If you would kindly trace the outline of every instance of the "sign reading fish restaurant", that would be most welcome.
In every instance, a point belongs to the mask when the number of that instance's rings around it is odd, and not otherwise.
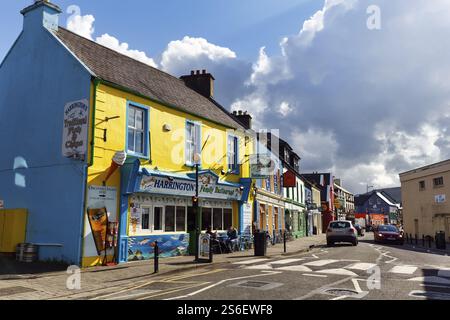
[[[89,110],[87,99],[75,102],[67,103],[64,109],[63,137],[62,142],[62,153],[64,157],[72,157],[75,155],[83,159],[86,154],[87,147]]]
[[[183,196],[195,196],[195,180],[190,180],[184,179],[155,176],[143,176],[140,185],[140,192],[146,192],[150,193]],[[218,183],[213,178],[208,175],[199,176],[199,197],[206,198],[233,200],[241,200],[243,193],[239,185],[230,185]]]

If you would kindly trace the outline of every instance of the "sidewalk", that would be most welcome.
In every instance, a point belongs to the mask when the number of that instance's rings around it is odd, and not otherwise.
[[[178,272],[194,270],[198,268],[210,267],[215,268],[221,265],[255,257],[253,249],[228,254],[219,254],[214,256],[212,264],[204,263],[196,263],[193,256],[182,256],[160,259],[158,275],[153,273],[153,260],[133,262],[110,267],[100,266],[81,270],[82,289],[73,291],[67,289],[66,283],[70,274],[65,271],[54,271],[54,269],[44,272],[35,269],[34,264],[22,265],[21,274],[7,274],[3,271],[4,265],[0,263],[0,299],[61,299],[84,299],[102,292],[109,292],[114,288],[123,288],[142,280],[162,279]],[[313,236],[287,242],[287,253],[283,252],[283,243],[267,247],[267,257],[285,256],[308,251],[315,246],[325,245],[325,234]]]

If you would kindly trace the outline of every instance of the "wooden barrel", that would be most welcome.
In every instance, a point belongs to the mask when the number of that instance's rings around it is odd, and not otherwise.
[[[33,244],[26,244],[23,254],[23,257],[21,261],[28,263],[34,262],[37,260],[38,254],[38,246],[37,246]]]
[[[23,253],[27,244],[25,243],[18,243],[16,247],[16,260],[18,261],[22,261],[23,259]]]

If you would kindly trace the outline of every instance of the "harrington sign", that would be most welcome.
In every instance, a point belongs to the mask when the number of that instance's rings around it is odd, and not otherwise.
[[[151,175],[153,176],[143,176],[140,183],[140,192],[146,192],[150,193],[183,196],[195,196],[195,180],[190,180],[177,178],[173,178]],[[243,193],[239,185],[233,186],[222,184],[217,182],[212,175],[207,174],[199,176],[199,198],[208,198],[232,200],[241,200]]]

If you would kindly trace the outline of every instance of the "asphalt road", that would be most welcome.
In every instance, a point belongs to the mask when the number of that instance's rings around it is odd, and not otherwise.
[[[238,257],[234,263],[216,264],[192,271],[182,272],[169,278],[140,283],[138,287],[128,289],[113,295],[99,296],[96,299],[135,299],[139,300],[154,299],[183,300],[311,300],[352,300],[365,299],[400,300],[411,299],[418,300],[427,299],[450,300],[450,257],[438,254],[419,252],[396,245],[374,244],[372,233],[360,239],[359,245],[355,247],[344,244],[328,247],[317,248],[307,253],[273,258],[249,257]]]

